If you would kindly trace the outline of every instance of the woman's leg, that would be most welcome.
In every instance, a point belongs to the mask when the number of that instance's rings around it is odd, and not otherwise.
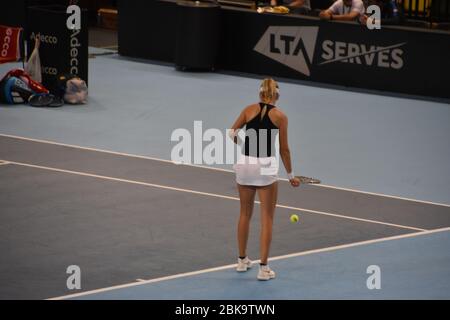
[[[272,238],[272,232],[273,220],[277,199],[278,185],[278,181],[268,186],[260,187],[257,189],[259,198],[261,203],[261,227],[260,244],[261,264],[267,264],[268,257]]]
[[[249,233],[250,220],[252,215],[254,203],[256,188],[252,186],[238,185],[240,200],[240,216],[238,226],[238,236],[239,256],[244,258],[247,254],[246,252]]]

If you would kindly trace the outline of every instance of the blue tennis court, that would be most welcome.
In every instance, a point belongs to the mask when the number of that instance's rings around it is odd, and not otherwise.
[[[67,297],[73,299],[134,299],[227,300],[272,300],[283,299],[287,300],[320,299],[448,299],[450,284],[448,277],[450,228],[444,228],[430,233],[416,234],[398,238],[394,237],[382,240],[314,251],[295,254],[274,258],[270,265],[281,274],[275,282],[263,283],[254,281],[257,271],[251,271],[244,274],[236,274],[234,266],[230,266],[158,279],[146,280],[136,283],[89,292]],[[380,290],[368,290],[366,271],[369,263],[375,263],[381,270]]]
[[[236,273],[236,225],[239,214],[239,198],[231,165],[176,165],[170,160],[174,144],[170,137],[177,128],[192,130],[195,121],[202,121],[203,129],[227,129],[243,107],[257,98],[260,76],[230,72],[179,72],[171,64],[123,57],[108,49],[89,48],[93,56],[90,60],[89,104],[69,105],[57,109],[35,108],[24,105],[0,105],[0,252],[0,299],[176,299],[262,300],[337,299],[450,299],[450,189],[450,146],[450,110],[448,101],[331,86],[321,86],[280,78],[280,105],[289,117],[289,129],[293,166],[298,173],[322,179],[322,184],[291,188],[281,171],[269,264],[277,274],[276,279],[266,282],[256,280],[259,254],[260,202],[256,200],[248,247],[255,266],[246,273]],[[67,286],[69,265],[81,269],[81,289],[72,289]],[[0,65],[0,74],[21,64],[13,63]],[[291,223],[289,217],[294,213],[299,216],[299,223]]]

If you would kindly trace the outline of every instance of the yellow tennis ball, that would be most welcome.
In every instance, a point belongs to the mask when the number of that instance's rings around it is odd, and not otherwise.
[[[294,214],[292,214],[290,218],[290,220],[292,223],[296,223],[300,220],[299,219],[298,215]]]

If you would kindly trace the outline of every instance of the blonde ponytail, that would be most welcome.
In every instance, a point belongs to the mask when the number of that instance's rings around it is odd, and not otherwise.
[[[276,81],[271,78],[267,78],[262,81],[260,88],[260,98],[262,102],[267,103],[278,99],[278,86],[276,82]]]

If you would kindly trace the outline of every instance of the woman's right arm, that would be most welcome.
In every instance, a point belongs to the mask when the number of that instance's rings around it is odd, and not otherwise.
[[[290,151],[288,144],[288,119],[285,114],[281,114],[280,120],[279,131],[280,153],[281,158],[288,174],[291,174],[292,172],[291,156]],[[292,186],[297,187],[300,183],[300,179],[293,177],[295,178],[289,179]]]
[[[246,107],[240,114],[236,120],[235,121],[232,127],[229,132],[230,137],[236,145],[237,144],[241,144],[238,134],[239,129],[241,129],[246,123],[246,111],[248,107]]]

